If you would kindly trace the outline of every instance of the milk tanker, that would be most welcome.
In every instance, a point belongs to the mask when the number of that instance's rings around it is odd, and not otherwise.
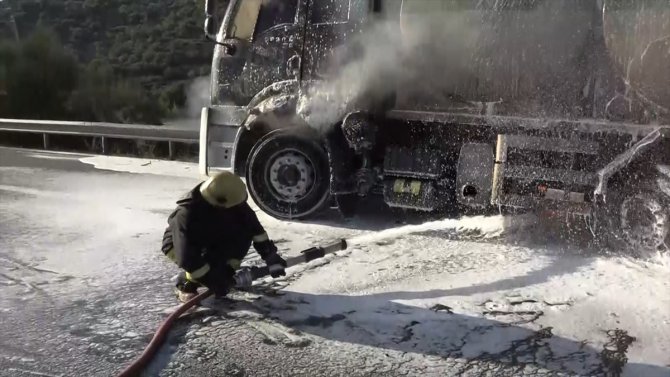
[[[200,167],[203,174],[228,167],[246,178],[252,198],[264,212],[281,219],[308,218],[330,203],[349,215],[366,196],[381,195],[388,206],[421,211],[465,211],[550,210],[584,217],[596,235],[608,235],[632,253],[645,255],[665,247],[669,226],[670,166],[670,4],[665,0],[471,0],[229,0],[219,26],[215,0],[207,0],[205,32],[215,43],[211,80],[211,104],[202,110]]]

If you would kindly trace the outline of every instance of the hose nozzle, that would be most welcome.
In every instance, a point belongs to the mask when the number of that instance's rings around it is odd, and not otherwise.
[[[324,250],[325,254],[328,254],[333,253],[339,251],[346,250],[348,246],[347,241],[344,239],[340,239],[340,240],[329,245],[323,246],[322,249]]]
[[[333,243],[323,246],[317,246],[302,251],[298,256],[286,259],[287,267],[290,267],[324,257],[326,255],[347,249],[348,245],[345,239],[341,239]],[[266,266],[264,267],[245,267],[238,271],[235,277],[237,287],[245,287],[250,286],[254,280],[269,275],[274,266]]]
[[[342,239],[326,246],[319,246],[308,249],[301,252],[303,258],[305,259],[300,262],[309,262],[313,260],[321,258],[328,254],[330,254],[339,251],[344,250],[348,247],[346,240]]]

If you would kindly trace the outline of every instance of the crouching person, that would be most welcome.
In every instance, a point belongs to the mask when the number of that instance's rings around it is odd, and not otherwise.
[[[267,265],[280,265],[286,268],[286,262],[277,252],[275,244],[271,241],[256,215],[247,203],[247,188],[239,177],[229,172],[224,172],[209,178],[196,186],[177,202],[177,207],[168,218],[168,224],[163,237],[162,252],[183,270],[179,275],[175,290],[179,301],[185,302],[196,296],[198,288],[203,286],[212,290],[217,297],[226,296],[235,283],[234,276],[244,258],[252,245]],[[284,268],[273,272],[273,278],[285,275]]]

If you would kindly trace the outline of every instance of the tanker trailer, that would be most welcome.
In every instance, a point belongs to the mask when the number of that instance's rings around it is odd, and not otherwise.
[[[217,41],[212,78],[212,105],[202,112],[201,170],[232,167],[238,174],[246,176],[252,199],[267,213],[281,219],[308,218],[330,201],[346,213],[356,209],[358,201],[380,194],[389,207],[425,211],[554,210],[585,217],[594,233],[616,234],[635,254],[664,247],[668,229],[668,197],[670,193],[667,102],[667,40],[668,1],[560,0],[458,1],[402,0],[232,0],[218,34],[210,32]]]
[[[631,92],[648,107],[648,111],[656,113],[667,123],[670,113],[670,8],[667,1],[641,1],[635,2],[618,0],[605,2],[603,10],[604,32],[609,54],[615,66],[617,72],[626,86],[624,92],[614,100],[626,105],[625,94]]]
[[[418,0],[403,2],[400,20],[402,37],[407,56],[404,69],[411,72],[404,77],[401,108],[432,108],[450,111],[468,105],[490,114],[534,117],[614,119],[646,124],[658,120],[659,112],[670,105],[670,72],[669,63],[670,6],[664,1],[587,1],[573,0],[551,1],[489,1],[479,2]],[[644,109],[637,102],[656,105],[654,109]]]

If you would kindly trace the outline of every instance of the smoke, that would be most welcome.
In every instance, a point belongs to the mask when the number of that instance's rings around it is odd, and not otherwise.
[[[186,87],[186,97],[185,116],[188,118],[199,118],[202,108],[210,105],[210,76],[202,76],[195,79]]]
[[[366,109],[374,105],[374,101],[395,90],[401,70],[399,66],[402,51],[393,41],[399,40],[399,28],[391,22],[377,22],[347,44],[338,47],[330,52],[330,59],[322,65],[317,70],[323,81],[314,81],[299,97],[297,112],[311,126],[321,130],[341,120],[346,113],[359,109]]]
[[[597,62],[594,44],[594,16],[598,9],[593,2],[579,0],[518,2],[511,1],[443,2],[428,0],[402,1],[402,11],[382,21],[375,22],[344,45],[333,50],[319,74],[320,79],[301,93],[298,104],[298,113],[313,127],[321,130],[340,121],[349,111],[374,109],[394,94],[396,107],[411,110],[438,110],[480,111],[486,107],[493,113],[535,116],[566,116],[584,111],[585,103],[593,99]],[[314,52],[317,60],[328,51]]]

